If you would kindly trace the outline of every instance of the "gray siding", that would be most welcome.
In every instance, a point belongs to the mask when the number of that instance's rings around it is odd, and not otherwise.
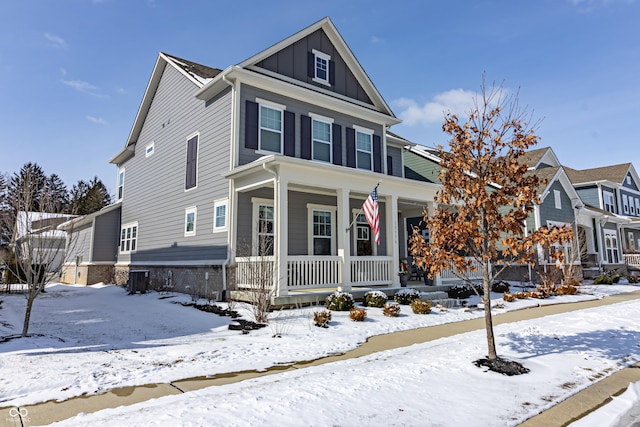
[[[75,262],[77,256],[82,256],[82,262],[91,262],[91,246],[93,229],[91,222],[81,227],[74,229],[70,239],[67,251],[68,252],[65,256],[65,262]]]
[[[408,151],[403,151],[404,161],[404,170],[405,178],[419,181],[440,183],[438,177],[442,168],[438,163]]]
[[[401,177],[403,176],[402,150],[400,148],[392,147],[387,147],[387,157],[391,157],[392,167],[392,174],[390,175]]]
[[[329,90],[365,103],[373,104],[348,67],[326,35],[323,30],[319,29],[313,33],[256,64],[257,66],[276,73]],[[330,56],[335,65],[335,85],[327,86],[313,81],[308,75],[307,55],[313,48]]]
[[[240,105],[240,113],[239,164],[241,165],[249,163],[263,156],[255,150],[245,148],[245,139],[246,101],[249,100],[255,103],[256,97],[285,105],[288,111],[295,113],[295,156],[300,158],[301,148],[300,119],[301,114],[307,116],[310,112],[334,119],[334,123],[341,126],[342,138],[342,164],[346,165],[346,156],[347,152],[346,143],[346,128],[355,125],[361,126],[373,130],[375,135],[379,136],[383,140],[383,127],[379,124],[368,122],[309,104],[249,86],[243,85],[241,90]],[[386,169],[386,159],[382,158],[382,162],[383,170]]]
[[[576,191],[580,197],[583,202],[588,205],[595,207],[602,208],[599,197],[597,187],[587,187],[583,188],[576,188]]]
[[[135,263],[171,261],[176,262],[226,259],[227,239],[226,233],[213,233],[214,200],[228,197],[228,181],[220,176],[229,166],[231,97],[229,89],[205,104],[193,96],[197,87],[171,66],[166,66],[135,148],[135,156],[124,164],[125,169],[124,198],[122,208],[122,225],[138,221],[138,235],[137,250],[131,257],[121,254],[117,260],[126,262],[129,258]],[[185,174],[187,137],[199,132],[197,178],[197,186],[185,192]],[[185,208],[197,206],[196,236],[184,237]],[[145,158],[145,146],[154,141],[154,154]],[[228,208],[227,216],[233,215]]]
[[[116,262],[119,243],[120,217],[121,209],[116,209],[112,211],[96,217],[95,220],[93,246],[93,257],[92,262]]]
[[[635,253],[640,252],[640,230],[625,229],[623,239],[624,245],[624,249],[625,253],[630,252]],[[630,236],[633,240],[633,243],[630,242]]]
[[[542,226],[546,225],[546,221],[550,221],[561,222],[571,224],[575,222],[575,214],[571,205],[571,201],[563,187],[557,180],[550,186],[550,192],[539,206],[541,223]],[[561,209],[556,209],[554,191],[559,191],[561,198]]]

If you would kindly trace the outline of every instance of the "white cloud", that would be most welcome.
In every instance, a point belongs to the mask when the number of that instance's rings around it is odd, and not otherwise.
[[[73,88],[78,91],[84,93],[97,97],[105,98],[108,96],[99,92],[99,88],[90,83],[84,81],[78,80],[64,80],[63,78],[62,83]]]
[[[636,2],[636,0],[568,0],[568,2],[577,7],[580,12],[585,13],[591,12],[601,7],[606,7],[613,4],[619,3],[628,4],[632,4]]]
[[[473,106],[473,100],[476,95],[475,92],[459,89],[454,89],[436,95],[430,102],[420,105],[414,100],[407,98],[401,98],[394,101],[395,105],[399,106],[402,110],[399,115],[405,125],[411,126],[419,124],[427,125],[435,123],[442,123],[446,112],[450,112],[459,115],[468,112]]]
[[[121,95],[127,94],[127,93],[126,89],[120,87],[116,89],[116,92]]]
[[[43,34],[46,40],[47,40],[49,45],[55,48],[65,48],[68,46],[67,45],[66,41],[62,38],[56,35],[47,32]]]
[[[108,124],[107,121],[100,117],[88,116],[86,116],[86,119],[91,122],[97,124],[103,125],[107,125]]]
[[[371,38],[371,42],[375,44],[385,43],[385,40],[376,36],[372,36]]]

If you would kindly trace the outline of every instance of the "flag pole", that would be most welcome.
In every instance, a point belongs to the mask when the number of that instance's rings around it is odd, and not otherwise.
[[[362,205],[360,209],[358,212],[355,216],[355,217],[346,229],[346,232],[349,232],[352,227],[356,221],[358,217],[362,212]],[[374,186],[374,190],[376,190],[380,184],[382,180],[379,180],[375,187]]]

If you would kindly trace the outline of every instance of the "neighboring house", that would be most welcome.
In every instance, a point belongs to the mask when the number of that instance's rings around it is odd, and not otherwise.
[[[275,267],[275,302],[293,301],[290,297],[322,288],[384,285],[399,287],[399,259],[406,254],[406,235],[399,231],[408,217],[416,217],[433,197],[440,185],[404,178],[403,149],[409,142],[386,131],[399,122],[328,17],[242,62],[221,71],[163,53],[159,55],[126,144],[110,161],[118,166],[117,201],[121,203],[121,230],[116,272],[144,271],[153,287],[171,286],[183,292],[210,293],[251,285],[246,279],[253,264],[267,261]],[[380,244],[375,243],[373,233],[359,208],[379,182]]]
[[[635,255],[640,248],[640,180],[632,163],[622,164],[582,170],[576,170],[567,168],[567,172],[576,190],[586,205],[592,207],[601,212],[606,221],[598,224],[602,231],[598,235],[604,242],[603,246],[605,250],[600,260],[606,269],[619,268],[628,264],[640,266],[640,257]]]
[[[14,244],[16,259],[34,264],[45,266],[48,272],[58,272],[65,259],[65,249],[67,234],[57,228],[61,224],[75,217],[74,215],[52,213],[19,211],[16,216]]]
[[[91,214],[73,219],[58,227],[68,233],[67,252],[61,275],[61,281],[65,283],[89,285],[99,283],[112,283],[114,279],[114,269],[120,242],[120,236],[118,232],[120,225],[120,203],[115,203]]]

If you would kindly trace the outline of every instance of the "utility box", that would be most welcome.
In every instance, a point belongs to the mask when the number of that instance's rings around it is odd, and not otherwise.
[[[134,294],[138,292],[142,293],[146,293],[149,287],[149,270],[131,270],[129,273],[129,278],[127,283],[127,287],[129,294]]]

